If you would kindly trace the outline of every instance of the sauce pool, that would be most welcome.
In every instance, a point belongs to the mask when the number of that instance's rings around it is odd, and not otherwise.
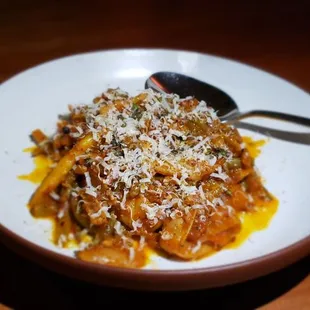
[[[241,212],[240,217],[242,224],[241,230],[234,241],[226,246],[224,247],[227,249],[236,248],[243,244],[247,240],[248,240],[251,234],[257,231],[265,229],[269,226],[271,220],[278,209],[279,202],[276,197],[272,196],[272,200],[263,204],[264,205],[258,205],[255,212]],[[250,137],[244,135],[243,141],[249,151],[252,158],[257,158],[261,153],[261,148],[265,145],[267,141],[262,139],[258,140],[254,140]]]
[[[242,245],[245,241],[249,239],[250,235],[255,232],[267,228],[270,222],[274,215],[277,211],[278,207],[278,200],[273,196],[273,200],[267,203],[262,206],[258,206],[257,210],[251,213],[245,212],[240,213],[240,218],[242,223],[241,230],[234,241],[225,247],[227,249],[237,248]]]
[[[44,155],[38,155],[33,158],[34,166],[35,167],[33,171],[28,174],[19,175],[17,179],[24,180],[37,184],[41,183],[43,180],[51,170],[52,161],[49,159]],[[22,151],[31,153],[35,151],[37,147],[30,147],[25,149]]]
[[[243,137],[243,141],[249,151],[250,154],[253,159],[257,158],[261,153],[261,148],[265,145],[267,141],[263,139],[257,140],[253,140],[251,137],[245,136]]]

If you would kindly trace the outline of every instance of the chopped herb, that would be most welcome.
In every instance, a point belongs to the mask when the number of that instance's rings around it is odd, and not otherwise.
[[[132,106],[132,110],[134,111],[138,109],[140,109],[139,105],[135,103],[133,103]]]
[[[133,103],[132,108],[132,118],[139,120],[141,119],[143,111],[140,106],[135,103]]]
[[[69,114],[62,114],[58,115],[58,118],[61,120],[70,121],[71,117],[71,115]]]
[[[228,155],[228,151],[224,149],[220,149],[218,150],[219,154],[220,154],[224,157],[227,157]]]
[[[228,196],[232,196],[232,191],[228,189],[226,189],[225,192]]]
[[[226,165],[227,169],[232,170],[241,168],[241,162],[240,158],[234,158],[230,161],[225,163],[227,164]]]

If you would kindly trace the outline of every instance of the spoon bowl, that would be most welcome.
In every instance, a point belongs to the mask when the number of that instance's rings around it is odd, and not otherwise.
[[[168,93],[177,93],[181,97],[185,98],[185,97],[194,95],[196,99],[200,101],[202,100],[206,101],[209,105],[213,106],[217,112],[218,118],[226,118],[239,112],[238,107],[234,100],[226,93],[218,88],[205,82],[199,80],[182,74],[171,72],[157,72],[149,77],[146,82],[145,85],[146,88],[151,88],[156,91]]]
[[[255,110],[241,113],[235,101],[226,93],[222,90],[212,85],[189,76],[178,73],[170,72],[166,72],[158,72],[152,75],[146,80],[145,85],[146,88],[151,88],[160,92],[171,93],[175,93],[182,97],[193,96],[199,100],[204,100],[217,111],[218,117],[222,120],[237,120],[253,116],[259,116],[273,118],[280,120],[288,121],[310,127],[310,119],[305,117],[298,116],[277,112],[271,111]]]
[[[161,71],[153,74],[145,81],[145,88],[150,88],[156,91],[164,93],[175,93],[184,98],[188,96],[193,96],[199,101],[204,100],[206,103],[214,108],[220,120],[225,122],[228,121],[238,127],[253,130],[269,136],[288,141],[303,144],[310,145],[310,133],[288,132],[241,122],[239,122],[243,119],[251,117],[262,117],[291,122],[300,125],[310,127],[310,119],[308,118],[284,113],[280,112],[260,110],[253,110],[241,113],[236,102],[232,98],[232,97],[222,90],[205,82],[183,74],[172,72]]]

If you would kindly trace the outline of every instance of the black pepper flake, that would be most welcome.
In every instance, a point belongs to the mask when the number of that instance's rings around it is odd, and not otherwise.
[[[112,145],[114,146],[118,146],[121,144],[117,142],[114,136],[111,142]]]
[[[65,125],[62,129],[62,132],[65,134],[69,134],[70,132],[70,128],[66,126]]]

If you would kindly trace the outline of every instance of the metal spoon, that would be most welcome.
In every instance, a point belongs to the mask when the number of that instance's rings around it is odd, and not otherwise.
[[[145,81],[145,88],[151,88],[156,91],[164,93],[175,93],[184,98],[188,96],[194,96],[199,100],[204,100],[217,111],[218,118],[223,121],[228,121],[237,127],[256,131],[260,133],[287,141],[310,145],[310,133],[300,133],[283,131],[241,122],[239,121],[245,118],[257,116],[271,118],[279,120],[292,122],[300,125],[309,126],[310,128],[310,119],[308,118],[273,111],[255,110],[241,113],[236,103],[228,94],[214,86],[191,77],[182,74],[171,72],[158,72],[152,75]]]

